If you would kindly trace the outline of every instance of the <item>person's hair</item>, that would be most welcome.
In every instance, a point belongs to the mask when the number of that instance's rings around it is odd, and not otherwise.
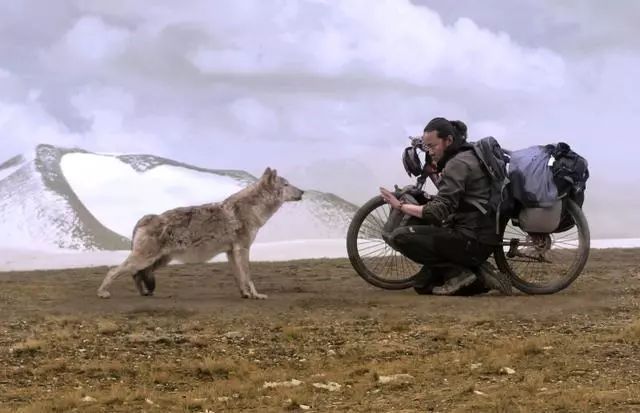
[[[424,132],[429,132],[436,131],[439,138],[443,139],[450,135],[454,137],[454,142],[464,142],[467,138],[467,127],[465,123],[459,120],[450,121],[441,117],[436,117],[429,122],[424,129]]]

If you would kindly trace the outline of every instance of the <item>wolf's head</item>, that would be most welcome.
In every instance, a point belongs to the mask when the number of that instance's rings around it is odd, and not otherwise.
[[[301,200],[304,192],[298,188],[292,185],[284,178],[277,175],[277,170],[267,167],[260,179],[264,182],[264,184],[270,188],[282,202],[295,201]]]

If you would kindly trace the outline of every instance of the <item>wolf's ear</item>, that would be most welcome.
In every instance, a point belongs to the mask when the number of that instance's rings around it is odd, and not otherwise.
[[[272,169],[268,166],[265,170],[261,179],[263,179],[269,184],[273,184],[275,183],[276,173],[275,169]]]
[[[277,172],[275,169],[271,169],[271,171],[270,175],[268,179],[268,182],[273,185],[275,185],[276,182]]]

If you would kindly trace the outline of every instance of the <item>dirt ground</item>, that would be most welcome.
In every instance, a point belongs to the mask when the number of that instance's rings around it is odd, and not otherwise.
[[[596,250],[581,277],[569,289],[552,296],[512,296],[444,297],[418,296],[411,290],[394,292],[373,288],[355,274],[347,260],[319,260],[251,264],[258,291],[269,294],[268,301],[241,300],[226,264],[172,266],[159,271],[155,297],[139,297],[130,278],[114,282],[111,300],[99,300],[94,293],[108,268],[12,273],[0,273],[0,412],[154,412],[293,411],[560,412],[640,412],[640,250]]]

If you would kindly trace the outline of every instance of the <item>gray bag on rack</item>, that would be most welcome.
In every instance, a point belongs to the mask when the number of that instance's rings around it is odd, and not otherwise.
[[[559,198],[554,179],[551,154],[542,146],[534,146],[512,152],[509,165],[509,175],[513,197],[521,204],[522,208],[517,219],[517,223],[524,231],[532,233],[551,233],[558,227],[562,212],[562,202]]]

